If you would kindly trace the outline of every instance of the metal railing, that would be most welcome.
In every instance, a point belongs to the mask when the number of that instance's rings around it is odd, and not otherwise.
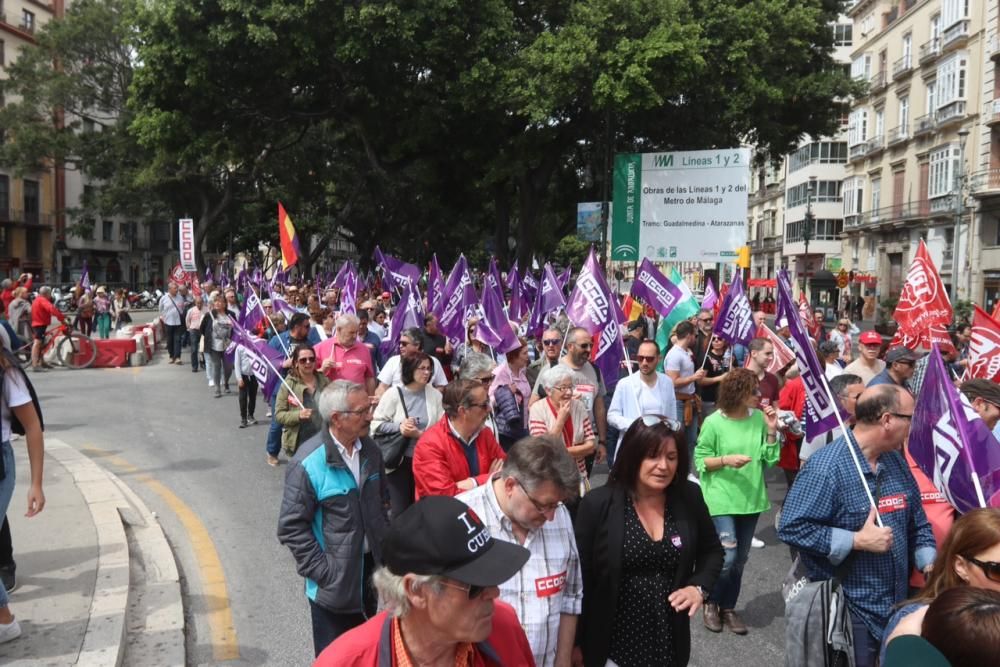
[[[894,80],[907,74],[913,69],[912,58],[910,54],[894,62],[892,69],[892,76]]]
[[[941,39],[939,37],[928,41],[921,45],[918,50],[919,58],[919,62],[923,64],[931,62],[939,56],[941,51]]]
[[[970,192],[974,194],[979,194],[994,191],[1000,191],[1000,168],[992,168],[973,173],[969,177],[969,182]]]
[[[969,38],[970,21],[966,19],[953,25],[945,30],[941,38],[941,47],[942,49],[955,43]]]
[[[884,149],[884,137],[880,135],[870,138],[865,145],[865,154],[868,155],[880,151]]]
[[[988,124],[1000,121],[1000,99],[996,100],[991,100],[984,103],[983,112],[983,122]]]
[[[18,26],[19,29],[32,35],[35,31],[35,22],[29,22],[21,21]]]
[[[887,79],[885,70],[881,70],[872,76],[869,82],[869,89],[872,94],[875,94],[884,90],[887,86]]]
[[[930,131],[934,129],[934,119],[933,114],[926,114],[915,119],[913,136],[915,137]]]
[[[907,125],[902,125],[891,129],[888,134],[887,145],[892,146],[905,141],[909,138],[908,134],[909,130]]]
[[[930,200],[918,200],[889,206],[854,214],[845,215],[844,220],[845,229],[861,227],[871,224],[880,224],[906,221],[926,217],[931,211]]]

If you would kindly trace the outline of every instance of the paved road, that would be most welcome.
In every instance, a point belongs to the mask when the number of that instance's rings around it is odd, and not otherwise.
[[[213,399],[202,372],[194,375],[189,366],[168,366],[159,356],[153,364],[142,368],[48,372],[33,375],[44,408],[47,431],[88,454],[121,476],[159,516],[182,569],[189,620],[188,643],[189,664],[217,664],[238,649],[238,665],[308,665],[311,659],[311,632],[307,605],[290,554],[274,539],[284,471],[266,466],[263,449],[265,425],[240,430],[236,394]],[[776,541],[771,513],[762,516],[757,532],[768,547],[752,551],[740,603],[752,632],[746,637],[706,632],[698,617],[693,625],[693,665],[719,667],[781,664],[783,629],[780,583],[789,566],[788,550]],[[771,500],[780,500],[785,491],[780,471],[770,471]],[[225,579],[213,575],[213,554],[217,556]],[[228,601],[234,632],[226,631]],[[262,419],[267,407],[260,407],[256,413]]]

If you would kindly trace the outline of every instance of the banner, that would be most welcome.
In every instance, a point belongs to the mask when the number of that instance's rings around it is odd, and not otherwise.
[[[706,281],[701,307],[703,309],[712,310],[718,301],[718,294],[712,281],[711,277],[708,277]]]
[[[407,263],[390,255],[383,254],[380,247],[376,246],[373,254],[377,264],[382,267],[387,289],[391,291],[395,290],[401,292],[404,285],[411,283],[418,283],[422,274],[421,270],[415,265]]]
[[[1000,324],[978,306],[974,306],[974,312],[971,339],[969,345],[968,372],[970,378],[977,378],[986,379],[996,382],[1000,381]]]
[[[604,331],[605,327],[613,323],[616,329],[625,319],[617,300],[609,288],[599,265],[593,247],[578,277],[566,307],[566,313],[572,323],[587,330],[591,336]]]
[[[601,239],[602,202],[581,202],[577,204],[577,220],[576,235],[578,239],[588,242],[599,243]],[[609,221],[611,214],[609,210]]]
[[[935,486],[960,513],[983,506],[994,507],[1000,506],[1000,447],[987,426],[967,401],[954,387],[936,345],[932,350],[923,383],[915,406],[908,445],[909,453]]]
[[[893,343],[898,343],[910,349],[930,349],[934,343],[946,350],[954,349],[947,331],[952,321],[953,313],[949,298],[936,268],[929,255],[924,241],[921,239],[913,261],[911,264],[893,317],[899,324]]]
[[[194,220],[189,218],[179,219],[179,233],[178,237],[179,241],[180,263],[184,271],[197,271],[195,255],[195,239]]]
[[[745,246],[747,235],[747,203],[751,173],[749,148],[634,154],[619,154],[615,157],[611,239],[612,261],[636,261],[644,257],[662,261],[703,261],[720,262],[736,259],[738,248]]]
[[[719,315],[716,319],[713,328],[714,335],[732,344],[740,344],[746,346],[754,336],[754,331],[751,307],[743,289],[741,272],[737,271],[734,275],[730,288],[725,295]]]
[[[771,373],[776,375],[783,369],[796,359],[795,354],[786,344],[783,339],[762,323],[758,328],[755,334],[754,338],[763,338],[772,343],[774,352],[771,363],[766,370]],[[743,367],[748,367],[751,360],[748,354]]]
[[[683,292],[662,274],[659,270],[648,258],[644,258],[630,290],[631,295],[648,305],[658,312],[661,317],[667,317],[683,298]]]

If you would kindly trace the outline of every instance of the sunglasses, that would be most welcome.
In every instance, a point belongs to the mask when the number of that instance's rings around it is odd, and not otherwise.
[[[575,343],[576,346],[583,350],[590,350],[592,347],[592,343],[586,343],[582,344],[578,343]]]
[[[636,355],[637,360],[640,362],[653,362],[657,359],[655,355]]]
[[[661,415],[648,414],[640,416],[644,425],[650,427],[660,424],[666,424],[671,430],[676,431],[682,430],[679,421]]]
[[[445,586],[466,592],[470,600],[478,598],[486,589],[487,587],[482,586],[466,585],[454,583],[447,581],[441,581],[440,583]]]
[[[486,376],[484,377],[475,378],[475,379],[480,382],[484,385],[489,385],[492,383],[493,377],[491,376]]]
[[[553,346],[561,344],[561,340],[559,339],[543,339],[542,344],[546,346]]]
[[[982,561],[965,555],[965,559],[979,567],[983,572],[986,577],[992,581],[1000,583],[1000,563],[989,561]]]
[[[312,356],[313,357],[301,357],[296,361],[299,363],[315,363],[316,361],[316,357]]]

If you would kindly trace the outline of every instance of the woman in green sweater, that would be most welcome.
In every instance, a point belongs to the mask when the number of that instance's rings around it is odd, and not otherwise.
[[[735,611],[744,568],[760,513],[770,509],[763,478],[764,467],[775,465],[779,457],[779,443],[777,435],[777,414],[773,405],[759,410],[760,391],[756,374],[746,369],[732,369],[719,385],[716,412],[709,416],[702,425],[694,455],[704,497],[725,552],[723,569],[704,607],[704,624],[712,632],[721,632],[724,623],[735,634],[747,634],[747,627]]]

